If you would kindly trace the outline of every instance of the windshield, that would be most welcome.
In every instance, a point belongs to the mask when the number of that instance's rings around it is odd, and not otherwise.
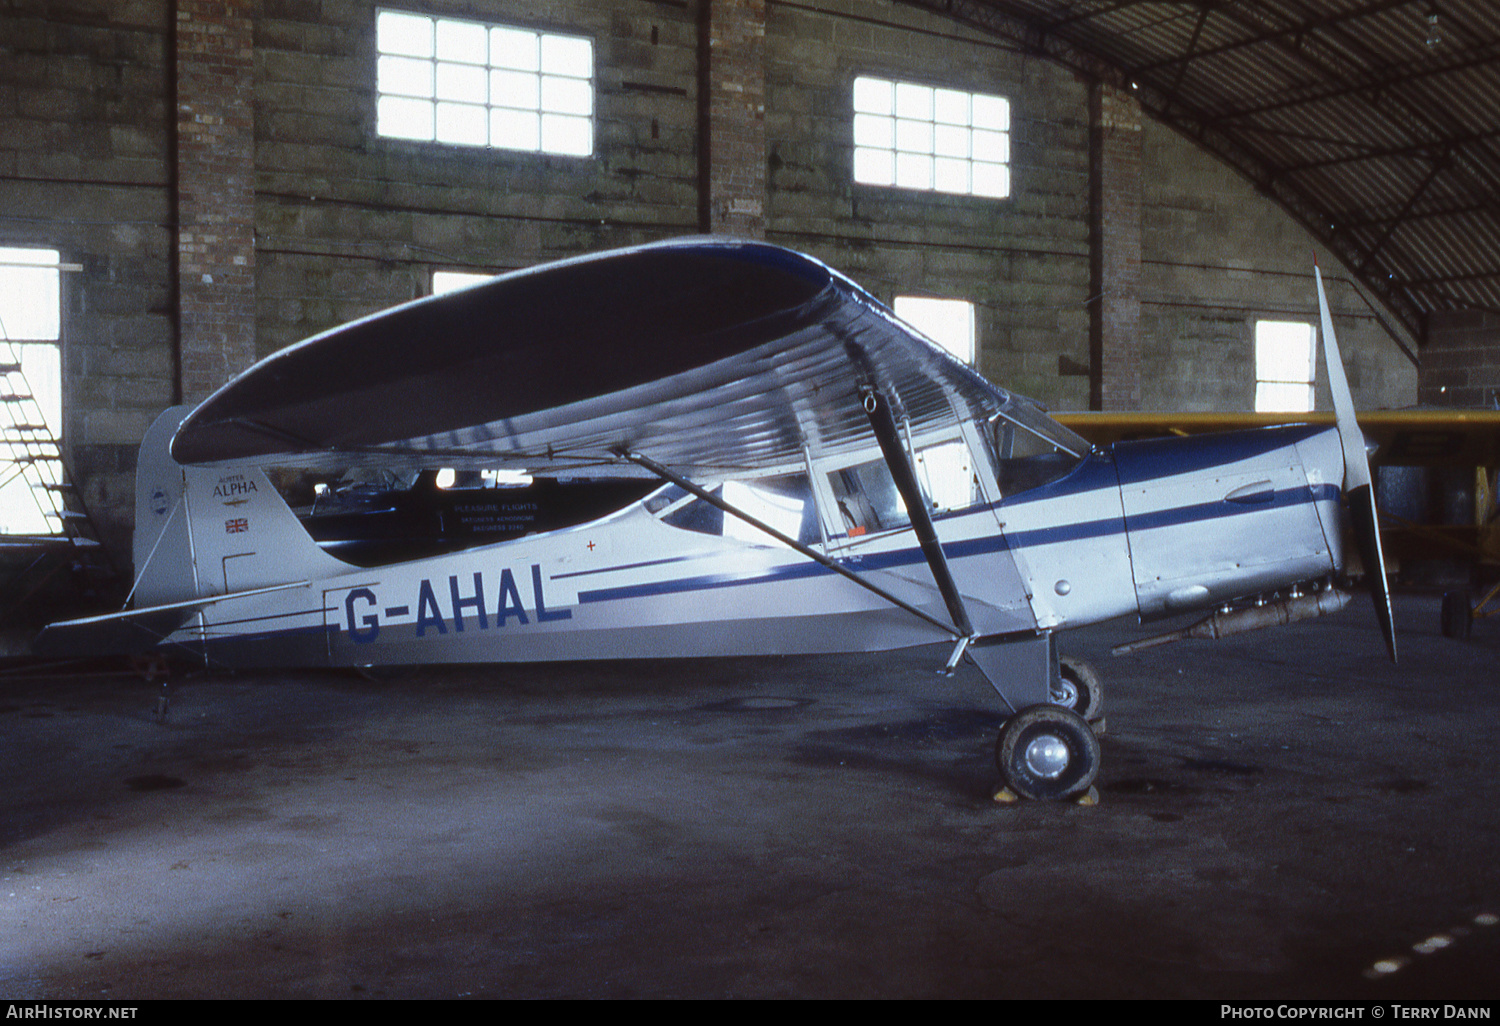
[[[1013,395],[1004,409],[992,417],[986,440],[991,449],[996,479],[1002,499],[1056,480],[1072,470],[1089,451],[1091,446],[1079,436],[1048,417],[1039,405]]]

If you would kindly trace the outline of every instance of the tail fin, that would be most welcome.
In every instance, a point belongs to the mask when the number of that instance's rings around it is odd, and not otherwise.
[[[137,469],[136,524],[134,551],[137,578],[134,589],[136,606],[168,603],[337,574],[348,570],[349,566],[321,551],[263,472],[253,467],[230,469],[180,466],[170,455],[170,442],[190,407],[174,407],[161,415],[143,439]]]
[[[197,597],[198,591],[184,500],[185,481],[183,468],[170,458],[169,447],[175,431],[191,408],[177,405],[164,411],[148,429],[139,449],[136,474],[135,528],[133,542],[133,558],[136,578],[130,593],[136,606],[158,605]]]

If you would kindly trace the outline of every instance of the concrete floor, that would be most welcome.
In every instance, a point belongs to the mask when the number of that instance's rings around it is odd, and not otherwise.
[[[1481,622],[1466,645],[1440,637],[1436,598],[1403,596],[1396,603],[1403,661],[1389,665],[1364,597],[1334,618],[1220,642],[1190,642],[1114,659],[1107,647],[1137,633],[1132,624],[1070,636],[1064,650],[1093,659],[1108,685],[1099,806],[991,802],[996,701],[971,668],[944,680],[934,649],[880,656],[443,670],[376,682],[322,672],[184,679],[165,725],[151,720],[156,686],[125,678],[10,680],[0,691],[0,994],[9,999],[207,997],[870,997],[1496,998],[1500,949],[1496,726],[1500,705],[1500,621]]]

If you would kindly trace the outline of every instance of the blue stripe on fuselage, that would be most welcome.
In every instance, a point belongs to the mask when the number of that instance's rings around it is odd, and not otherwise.
[[[1159,438],[1119,442],[1112,447],[1121,486],[1125,487],[1153,480],[1191,473],[1255,458],[1276,450],[1285,448],[1332,429],[1315,425],[1287,425],[1240,431],[1182,437]]]

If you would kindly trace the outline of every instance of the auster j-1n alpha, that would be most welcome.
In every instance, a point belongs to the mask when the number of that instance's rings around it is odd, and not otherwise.
[[[1147,620],[1280,590],[1276,616],[1291,619],[1340,607],[1343,593],[1294,588],[1341,572],[1344,499],[1375,586],[1377,610],[1395,656],[1368,468],[1323,301],[1337,428],[1298,426],[1091,447],[1028,399],[996,387],[908,327],[858,286],[816,260],[767,244],[701,237],[608,252],[500,276],[459,292],[421,299],[329,331],[263,360],[195,408],[168,410],[145,437],[138,466],[133,608],[48,627],[37,646],[48,653],[157,648],[225,667],[354,666],[877,651],[949,641],[948,670],[967,658],[993,684],[1006,711],[996,756],[1005,785],[1022,797],[1059,798],[1086,794],[1098,768],[1098,681],[1058,657],[1057,632],[1133,613]],[[355,469],[362,483],[319,490],[301,519],[273,484],[293,474],[335,480]],[[441,488],[434,467],[455,479]]]

